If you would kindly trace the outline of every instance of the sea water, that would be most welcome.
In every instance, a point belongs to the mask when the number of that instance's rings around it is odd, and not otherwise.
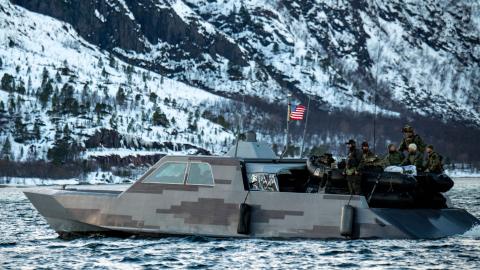
[[[464,234],[437,240],[311,240],[278,241],[257,239],[217,239],[201,237],[173,237],[156,239],[138,238],[87,237],[70,240],[59,239],[56,234],[29,202],[19,188],[0,188],[0,269],[153,269],[166,268],[267,269],[275,268],[294,269],[308,268],[345,269],[367,268],[376,269],[480,269],[480,227],[475,227]],[[480,217],[480,179],[456,179],[454,188],[448,194],[455,206],[466,209],[475,216]]]

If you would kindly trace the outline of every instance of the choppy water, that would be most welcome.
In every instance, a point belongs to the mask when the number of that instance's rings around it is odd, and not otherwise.
[[[347,269],[354,268],[405,269],[413,268],[436,269],[480,269],[480,226],[463,235],[437,240],[379,240],[325,241],[314,240],[304,241],[290,241],[218,239],[195,237],[152,239],[90,238],[82,238],[68,241],[59,239],[28,201],[19,188],[0,189],[0,268],[9,269],[36,269],[40,268],[53,269],[143,269],[170,268],[288,268],[292,269],[307,268]],[[458,206],[466,209],[476,216],[480,218],[480,179],[460,179],[449,193],[451,199]]]

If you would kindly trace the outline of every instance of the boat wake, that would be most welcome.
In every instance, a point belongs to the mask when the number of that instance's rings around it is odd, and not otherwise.
[[[474,226],[473,227],[462,235],[462,236],[470,238],[480,239],[480,224]]]

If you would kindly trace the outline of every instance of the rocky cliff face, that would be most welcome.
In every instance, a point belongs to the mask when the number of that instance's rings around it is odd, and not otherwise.
[[[10,4],[1,5],[5,14],[13,7],[20,7],[55,18],[73,29],[72,34],[79,35],[87,47],[98,47],[100,51],[126,63],[212,93],[219,96],[247,102],[246,125],[262,132],[265,138],[281,144],[281,124],[287,92],[293,93],[296,102],[306,102],[308,96],[312,97],[309,143],[329,145],[332,150],[337,150],[339,142],[351,136],[361,139],[372,139],[372,113],[378,114],[377,124],[378,148],[391,141],[399,142],[401,124],[408,122],[416,126],[420,134],[454,159],[480,159],[480,147],[472,144],[480,134],[480,6],[470,1],[406,1],[400,0],[378,1],[371,0],[331,1],[281,1],[259,0],[242,1],[224,0],[213,1],[195,0],[114,0],[62,1],[12,0]],[[221,105],[217,104],[214,116],[207,119],[217,121],[221,113],[231,126],[236,119],[228,103]],[[298,134],[302,127],[294,124],[294,133]]]

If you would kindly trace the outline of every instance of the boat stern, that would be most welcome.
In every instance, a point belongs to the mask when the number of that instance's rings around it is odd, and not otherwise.
[[[371,211],[383,220],[384,220],[402,232],[410,238],[417,239],[434,239],[463,234],[475,226],[480,224],[479,220],[464,209],[451,208],[439,209],[402,209],[372,208]]]

